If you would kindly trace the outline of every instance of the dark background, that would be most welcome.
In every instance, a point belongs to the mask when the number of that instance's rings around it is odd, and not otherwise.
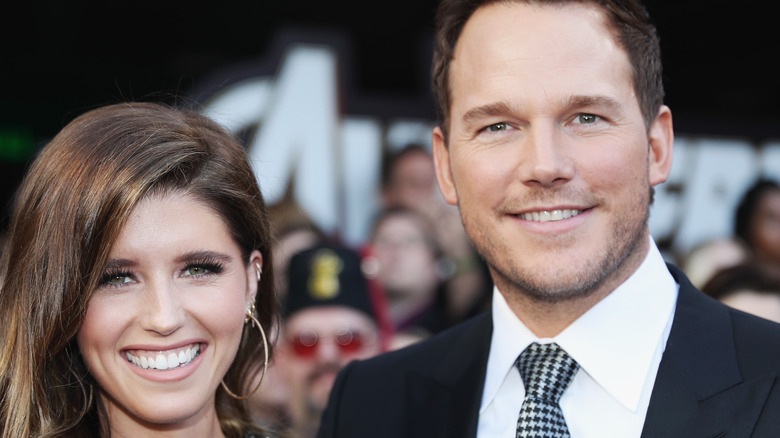
[[[50,1],[32,0],[5,11],[0,19],[0,167],[5,191],[9,191],[31,154],[74,117],[95,106],[132,99],[178,100],[210,88],[217,73],[234,64],[253,65],[269,57],[275,34],[291,26],[336,31],[345,39],[351,54],[345,68],[344,112],[351,115],[367,111],[365,102],[421,100],[426,104],[414,106],[418,115],[434,117],[428,82],[430,44],[436,0],[404,0],[381,2],[348,0],[339,2],[222,0],[206,3],[157,0],[116,1],[96,0]],[[661,34],[668,103],[673,109],[677,134],[742,136],[756,142],[780,138],[780,120],[777,39],[770,2],[747,0],[739,2],[688,0],[654,0],[646,2]],[[388,112],[403,111],[401,106],[379,105]]]

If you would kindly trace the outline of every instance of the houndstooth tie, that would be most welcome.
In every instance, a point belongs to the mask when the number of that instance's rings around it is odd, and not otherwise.
[[[517,438],[570,438],[569,431],[564,419],[559,403],[560,398],[571,382],[575,373],[579,368],[577,362],[555,343],[543,344],[533,343],[521,353],[516,362],[526,390],[526,394],[520,412],[517,425]]]

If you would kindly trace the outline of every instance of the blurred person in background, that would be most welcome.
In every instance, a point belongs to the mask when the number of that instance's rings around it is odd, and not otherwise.
[[[780,186],[776,181],[765,179],[758,179],[743,196],[737,208],[735,215],[735,235],[743,240],[748,246],[756,258],[770,261],[780,265]]]
[[[274,261],[274,277],[276,281],[276,296],[277,302],[284,302],[288,287],[287,270],[291,257],[297,253],[320,244],[325,238],[323,234],[312,222],[298,215],[293,216],[289,215],[272,216],[272,227],[274,231],[274,237],[271,249]],[[251,412],[255,422],[270,430],[282,430],[291,423],[287,407],[289,392],[286,379],[281,376],[274,355],[267,370],[264,380],[264,390],[256,392],[249,400]],[[279,330],[272,330],[268,337],[275,343],[279,340]],[[280,207],[274,206],[270,210],[278,212]],[[278,325],[273,328],[278,329]]]
[[[702,291],[729,306],[775,322],[780,323],[780,265],[764,261],[752,260],[719,271],[703,286]]]
[[[443,290],[445,273],[442,266],[442,254],[432,227],[426,218],[417,211],[407,208],[397,207],[383,210],[376,219],[370,241],[371,250],[378,263],[377,279],[380,283],[387,297],[396,337],[415,337],[423,338],[441,331],[450,325],[450,319],[446,312],[445,296]]]
[[[433,161],[431,154],[425,147],[417,144],[410,144],[386,156],[383,162],[382,177],[382,203],[386,206],[402,206],[412,208],[423,208],[435,198],[442,198],[438,192]]]
[[[322,242],[326,241],[325,235],[310,221],[299,220],[280,225],[275,233],[275,237],[272,249],[275,261],[274,266],[276,275],[277,287],[277,294],[280,301],[283,301],[288,289],[288,285],[287,270],[291,257],[297,253],[314,246]]]
[[[434,232],[443,256],[442,260],[447,262],[445,268],[448,279],[445,290],[448,314],[461,321],[489,307],[490,295],[492,284],[487,268],[475,250],[465,231],[457,209],[446,203],[438,189],[432,153],[422,145],[411,144],[386,156],[382,173],[382,204],[384,209],[399,207],[412,209],[419,212],[432,223],[436,224]]]
[[[345,247],[321,244],[293,255],[289,262],[287,278],[289,286],[282,309],[283,319],[275,363],[276,371],[287,387],[287,410],[293,435],[298,438],[309,438],[315,435],[337,373],[350,361],[374,356],[383,351],[384,342],[379,329],[378,305],[372,298],[368,281],[361,271],[361,255]]]
[[[713,275],[723,269],[737,265],[751,257],[750,251],[741,239],[731,238],[715,238],[699,244],[695,246],[682,257],[680,266],[689,278],[692,284],[698,288],[702,288]]]

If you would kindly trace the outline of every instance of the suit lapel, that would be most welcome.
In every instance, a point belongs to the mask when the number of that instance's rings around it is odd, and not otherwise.
[[[670,265],[670,270],[680,285],[680,290],[672,328],[658,372],[641,438],[665,437],[748,437],[768,396],[774,377],[770,375],[744,382],[739,371],[731,324],[731,318],[727,309],[696,290],[679,270]]]
[[[460,332],[460,337],[452,343],[452,347],[434,361],[438,362],[430,367],[431,374],[415,372],[409,372],[406,380],[408,399],[407,408],[408,432],[404,437],[413,438],[472,438],[476,436],[478,417],[492,332],[492,318],[489,311],[476,319],[474,326]]]

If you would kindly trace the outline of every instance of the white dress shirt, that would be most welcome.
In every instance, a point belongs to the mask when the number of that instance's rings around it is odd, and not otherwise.
[[[679,287],[669,272],[655,243],[651,240],[650,250],[638,270],[619,287],[580,317],[556,337],[539,339],[515,316],[498,290],[494,289],[492,310],[494,326],[480,411],[477,438],[515,438],[518,415],[525,395],[522,379],[514,363],[519,354],[532,342],[546,343],[555,342],[579,363],[580,367],[571,384],[559,401],[572,438],[631,438],[640,436],[659,364],[670,332]]]

